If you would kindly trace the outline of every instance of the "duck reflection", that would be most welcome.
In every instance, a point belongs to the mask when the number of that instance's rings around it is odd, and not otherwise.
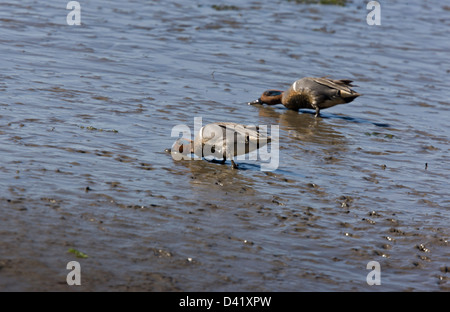
[[[174,160],[174,164],[176,168],[174,171],[181,175],[189,177],[189,183],[193,186],[193,191],[197,192],[201,191],[204,198],[212,197],[216,199],[219,197],[224,196],[229,192],[235,194],[255,194],[254,186],[256,182],[253,175],[244,175],[240,172],[244,170],[252,170],[259,171],[260,166],[256,164],[244,163],[240,166],[240,170],[229,170],[228,165],[224,164],[220,161]],[[264,175],[255,175],[258,176],[266,176]]]
[[[298,113],[297,111],[276,109],[269,106],[261,106],[259,109],[259,116],[271,119],[273,123],[277,123],[280,125],[280,129],[287,132],[289,137],[305,142],[315,143],[323,145],[345,145],[347,140],[343,134],[336,129],[336,126],[326,122],[322,119],[315,118],[313,113]]]

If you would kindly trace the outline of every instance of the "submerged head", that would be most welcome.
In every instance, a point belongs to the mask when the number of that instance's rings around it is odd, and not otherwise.
[[[265,90],[259,99],[258,97],[258,99],[248,103],[249,105],[258,104],[263,104],[272,105],[281,104],[282,102],[283,91],[277,90],[266,90],[266,92]]]
[[[192,153],[193,153],[193,141],[185,138],[180,138],[176,140],[171,149],[167,149],[167,151],[173,153],[177,153],[185,155]]]

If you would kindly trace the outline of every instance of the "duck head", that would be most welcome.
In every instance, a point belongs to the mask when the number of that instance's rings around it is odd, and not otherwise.
[[[170,149],[166,149],[166,152],[171,153],[178,153],[183,155],[187,155],[188,154],[193,153],[194,147],[193,141],[189,139],[183,138],[178,138]]]
[[[258,99],[248,103],[249,105],[258,104],[262,104],[273,105],[280,104],[282,103],[283,91],[277,90],[266,90],[266,92],[265,90],[259,99],[258,97]]]

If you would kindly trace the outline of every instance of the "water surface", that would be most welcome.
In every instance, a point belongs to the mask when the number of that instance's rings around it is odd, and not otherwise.
[[[229,1],[226,6],[207,0],[186,2],[104,1],[81,1],[81,26],[68,26],[66,2],[5,1],[0,4],[0,209],[0,289],[4,291],[66,290],[219,291],[449,291],[449,190],[449,84],[449,7],[436,0],[381,3],[381,26],[366,25],[366,1],[350,1],[346,6],[301,4],[294,1]],[[261,172],[259,162],[243,161],[237,171],[228,166],[204,161],[175,161],[163,150],[172,145],[171,128],[182,123],[194,130],[194,117],[202,117],[203,123],[224,121],[280,127],[280,162],[277,171]],[[321,111],[323,118],[315,118],[311,111],[292,112],[281,106],[266,107],[246,105],[268,88],[284,89],[301,76],[327,76],[354,80],[362,96],[351,103]],[[83,286],[76,288],[66,285],[67,263],[72,260],[81,262]],[[368,286],[366,264],[377,260],[381,266],[381,286]],[[84,260],[67,251],[72,248],[89,255]]]

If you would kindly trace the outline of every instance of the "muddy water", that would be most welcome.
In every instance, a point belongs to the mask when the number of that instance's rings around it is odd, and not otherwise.
[[[81,26],[69,26],[66,22],[66,2],[3,1],[0,5],[0,211],[0,291],[65,290],[211,291],[449,291],[449,173],[449,53],[450,8],[437,0],[381,3],[381,26],[366,25],[366,1],[350,1],[346,6],[301,4],[294,1],[230,1],[225,7],[214,1],[176,2],[112,1],[81,1]],[[261,171],[258,162],[244,160],[237,171],[228,166],[204,161],[175,161],[163,150],[172,145],[171,128],[182,123],[194,129],[194,117],[202,117],[203,123],[225,121],[280,127],[279,167],[273,171]],[[310,111],[292,112],[280,107],[246,106],[268,88],[284,89],[301,76],[327,76],[354,80],[363,96],[353,102],[322,111],[323,118],[316,119]],[[68,287],[66,263],[73,260],[81,263],[81,287]],[[381,286],[369,286],[366,281],[369,261],[379,261],[381,268]],[[88,258],[78,258],[70,249],[85,253]]]

